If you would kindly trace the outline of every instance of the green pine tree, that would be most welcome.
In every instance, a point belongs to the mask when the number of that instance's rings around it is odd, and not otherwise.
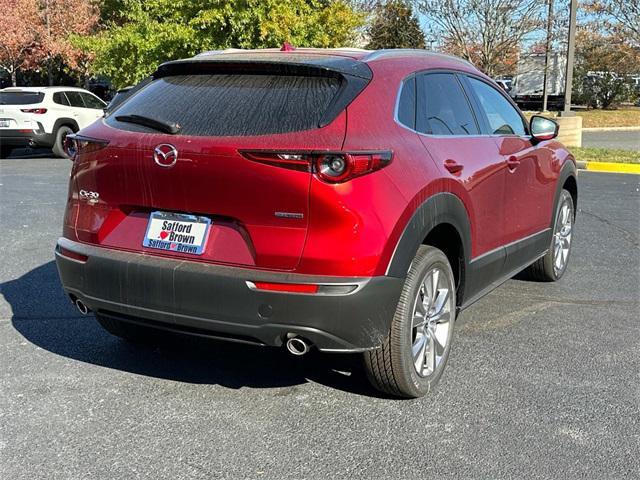
[[[405,48],[417,48],[421,49],[425,48],[425,37],[418,20],[408,2],[401,0],[391,0],[384,2],[379,2],[375,8],[373,21],[368,31],[370,39],[367,48],[372,49]]]

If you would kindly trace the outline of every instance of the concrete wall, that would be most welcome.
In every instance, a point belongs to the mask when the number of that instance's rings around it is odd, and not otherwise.
[[[569,147],[582,147],[582,117],[576,115],[571,117],[558,117],[553,119],[560,125],[558,140],[566,146]]]

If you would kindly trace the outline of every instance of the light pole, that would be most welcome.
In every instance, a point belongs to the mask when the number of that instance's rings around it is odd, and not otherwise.
[[[551,43],[553,23],[553,0],[548,0],[548,6],[547,31],[545,54],[545,61],[543,79],[543,99],[542,110],[543,112],[547,111],[548,103],[548,91],[547,87],[550,56]]]
[[[571,0],[568,38],[565,83],[564,109],[561,113],[561,116],[574,116],[575,112],[571,112],[571,102],[574,62],[575,40],[576,22],[577,0]]]

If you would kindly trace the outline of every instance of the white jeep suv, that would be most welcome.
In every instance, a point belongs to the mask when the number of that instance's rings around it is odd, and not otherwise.
[[[66,156],[63,149],[64,139],[70,133],[76,132],[103,116],[103,110],[106,106],[105,102],[93,94],[83,89],[71,87],[12,87],[0,90],[0,158],[5,158],[15,147],[50,147],[56,156],[62,157]]]

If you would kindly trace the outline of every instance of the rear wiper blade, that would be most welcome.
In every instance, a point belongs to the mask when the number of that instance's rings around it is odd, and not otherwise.
[[[120,115],[115,117],[116,120],[122,122],[138,124],[144,126],[166,133],[172,134],[176,134],[182,129],[181,124],[164,122],[159,120],[148,117],[135,114],[128,115]]]

